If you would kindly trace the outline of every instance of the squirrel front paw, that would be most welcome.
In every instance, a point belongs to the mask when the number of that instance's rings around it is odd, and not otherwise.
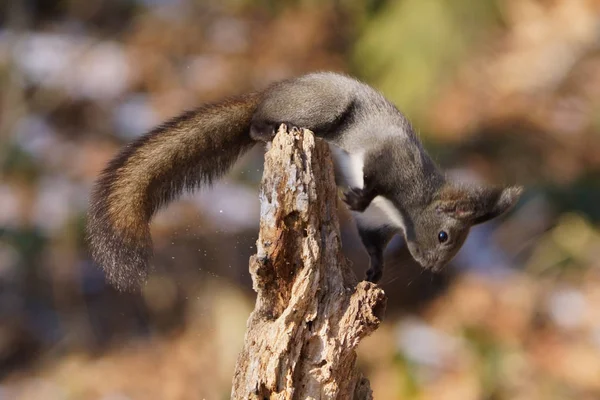
[[[366,273],[366,280],[373,283],[378,283],[381,279],[383,275],[383,265],[372,265]]]
[[[369,205],[373,198],[367,194],[365,190],[358,188],[350,188],[348,191],[344,192],[343,201],[347,204],[350,209],[354,211],[363,212]]]

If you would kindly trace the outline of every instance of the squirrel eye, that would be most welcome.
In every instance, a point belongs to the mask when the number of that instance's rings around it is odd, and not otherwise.
[[[441,230],[438,234],[438,239],[440,243],[443,243],[447,241],[449,237],[447,233],[448,232],[442,231]]]

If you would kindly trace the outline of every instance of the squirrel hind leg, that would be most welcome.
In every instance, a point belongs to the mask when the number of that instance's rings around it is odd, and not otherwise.
[[[274,138],[278,130],[281,125],[286,125],[288,131],[291,132],[295,130],[299,130],[302,128],[294,124],[286,122],[281,122],[277,123],[273,122],[258,122],[254,121],[250,128],[250,136],[253,140],[257,141],[266,142],[271,142]]]
[[[253,140],[258,141],[265,142],[269,142],[273,140],[277,132],[279,126],[274,123],[262,122],[258,122],[254,121],[250,128],[250,136]]]

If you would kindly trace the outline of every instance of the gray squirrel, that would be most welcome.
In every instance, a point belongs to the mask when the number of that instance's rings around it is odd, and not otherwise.
[[[522,187],[495,187],[471,186],[450,182],[427,154],[407,118],[375,89],[348,76],[322,71],[272,84],[265,90],[197,108],[167,122],[129,144],[112,160],[101,174],[92,192],[87,225],[87,233],[92,255],[105,272],[108,281],[121,290],[134,290],[145,280],[152,251],[149,222],[158,208],[173,200],[183,191],[206,185],[225,174],[241,155],[259,142],[270,141],[281,124],[310,130],[330,145],[336,166],[341,173],[336,178],[338,184],[345,189],[344,200],[353,213],[361,239],[370,257],[370,265],[365,278],[376,283],[381,279],[383,271],[383,251],[395,233],[402,233],[412,256],[421,266],[438,271],[453,258],[464,242],[471,226],[487,221],[508,211],[520,197]]]

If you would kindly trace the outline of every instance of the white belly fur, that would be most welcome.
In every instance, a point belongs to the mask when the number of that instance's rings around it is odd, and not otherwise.
[[[404,230],[405,225],[402,216],[389,200],[381,196],[377,196],[364,212],[353,212],[353,216],[357,221],[360,226],[367,228],[378,228],[384,226],[390,226]],[[345,182],[337,182],[350,187],[359,188],[363,188],[364,184],[363,165],[364,167],[364,153],[360,153],[350,154],[336,146],[330,144],[330,148],[339,173]]]
[[[343,179],[343,182],[338,182],[338,184],[356,188],[363,188],[364,184],[363,172],[364,158],[364,153],[357,153],[351,154],[347,152],[339,147],[334,145],[329,145],[336,167],[339,177]]]
[[[389,200],[381,196],[377,196],[371,203],[367,209],[363,212],[353,212],[353,216],[357,221],[360,226],[367,228],[379,228],[385,226],[390,226],[404,231],[405,227],[402,216],[401,215]]]

